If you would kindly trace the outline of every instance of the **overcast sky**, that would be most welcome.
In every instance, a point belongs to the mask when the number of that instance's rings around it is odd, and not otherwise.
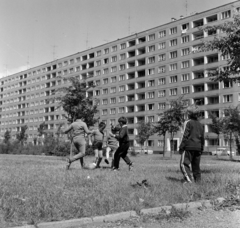
[[[196,12],[200,12],[235,1],[231,0],[0,0],[0,77],[13,74],[20,71],[33,67],[85,50],[90,47],[94,47],[129,35],[133,33],[140,32],[166,23],[170,21],[172,17],[179,18],[181,15],[188,16]]]

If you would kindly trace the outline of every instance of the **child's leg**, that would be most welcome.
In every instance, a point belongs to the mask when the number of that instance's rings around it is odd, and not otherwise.
[[[112,159],[111,168],[115,167],[114,166],[114,155],[116,151],[116,149],[115,149],[113,150],[112,151]]]
[[[106,149],[106,159],[109,159],[109,154],[111,150],[112,149],[108,146]]]
[[[201,171],[200,167],[201,153],[200,151],[193,151],[193,152],[192,156],[193,154],[192,164],[191,162],[192,171],[195,182],[200,182],[201,180]]]
[[[95,159],[95,163],[97,164],[99,156],[98,151],[98,149],[94,149]]]
[[[180,169],[184,177],[184,178],[186,181],[191,183],[192,182],[192,178],[191,173],[190,166],[192,159],[192,157],[190,151],[184,151],[181,156],[180,163]]]
[[[73,142],[78,152],[78,154],[74,155],[71,159],[70,157],[70,162],[73,162],[80,159],[81,157],[82,159],[85,155],[86,146],[86,142],[85,139],[75,139]]]
[[[100,164],[102,160],[103,155],[102,150],[98,150],[98,160],[96,164],[96,168],[100,168]]]

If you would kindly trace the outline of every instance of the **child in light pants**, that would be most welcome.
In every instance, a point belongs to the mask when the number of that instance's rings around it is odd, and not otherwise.
[[[106,141],[107,143],[106,153],[106,157],[105,161],[108,165],[109,163],[109,155],[111,151],[112,154],[112,159],[111,168],[113,168],[114,159],[114,155],[116,151],[119,146],[118,140],[113,136],[117,134],[118,134],[119,130],[120,130],[120,126],[116,125],[118,126],[113,127],[112,125],[111,131],[108,136]]]

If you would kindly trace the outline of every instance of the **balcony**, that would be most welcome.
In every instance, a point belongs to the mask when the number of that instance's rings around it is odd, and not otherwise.
[[[208,64],[215,63],[219,61],[218,58],[218,54],[214,54],[216,55],[207,56],[207,62]]]
[[[128,106],[127,109],[127,113],[133,113],[134,111],[134,106]]]
[[[145,100],[145,93],[139,93],[141,94],[137,94],[137,100]]]
[[[145,82],[138,82],[137,85],[137,89],[141,89],[145,88]]]
[[[204,38],[204,34],[203,31],[198,31],[200,32],[193,33],[193,40],[198,40]]]
[[[135,50],[133,51],[129,51],[128,54],[128,58],[134,57],[136,54],[135,55]]]
[[[217,96],[213,97],[208,97],[208,105],[219,104],[219,97]]]
[[[127,79],[130,80],[135,78],[135,72],[131,72],[127,74]]]
[[[204,57],[200,57],[200,58],[193,59],[193,66],[197,66],[205,64],[204,63]]]
[[[138,78],[141,77],[145,77],[145,70],[142,70],[137,72],[137,76]]]
[[[194,85],[193,88],[193,92],[195,93],[204,92],[204,84],[199,84],[201,85]]]
[[[133,95],[129,95],[128,94],[127,99],[128,102],[135,101],[135,96]]]
[[[204,97],[200,97],[202,98],[195,98],[193,99],[194,103],[195,104],[199,106],[205,105],[204,104]]]
[[[127,88],[128,91],[133,90],[135,89],[135,85],[133,84],[129,84],[128,83]]]
[[[203,23],[203,19],[201,19],[199,20],[193,21],[193,28],[197,28],[198,27],[203,26],[204,22]]]
[[[137,108],[137,112],[141,112],[145,111],[145,105],[138,105]]]
[[[145,47],[137,49],[137,55],[141,55],[146,53]]]
[[[138,66],[142,66],[146,65],[146,60],[144,59],[146,58],[137,60],[137,64]]]
[[[197,72],[193,72],[193,79],[199,79],[204,78],[204,71],[195,71]]]
[[[219,89],[219,83],[208,83],[207,85],[208,91],[217,90]]]

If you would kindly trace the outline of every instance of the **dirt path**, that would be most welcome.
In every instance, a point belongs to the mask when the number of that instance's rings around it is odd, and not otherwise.
[[[158,221],[155,219],[151,220],[150,218],[145,221],[140,221],[141,219],[136,218],[123,221],[109,223],[91,224],[87,224],[80,227],[83,228],[120,228],[118,227],[125,228],[161,228],[200,228],[198,227],[205,228],[240,228],[240,210],[232,211],[228,210],[216,211],[211,209],[207,209],[202,211],[200,210],[192,211],[189,217],[182,220],[174,218],[169,220],[162,220]]]

